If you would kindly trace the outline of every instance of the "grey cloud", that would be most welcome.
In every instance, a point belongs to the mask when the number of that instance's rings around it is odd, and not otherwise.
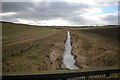
[[[107,16],[103,18],[103,20],[108,22],[110,24],[118,24],[118,23],[117,19],[118,21],[118,16],[116,15],[107,15]]]
[[[3,13],[10,12],[15,12],[16,14],[9,16],[3,16],[3,20],[15,22],[17,22],[17,18],[19,18],[29,20],[35,21],[38,22],[36,21],[46,20],[50,20],[59,18],[67,20],[77,25],[81,24],[82,25],[87,24],[85,25],[93,24],[89,21],[91,20],[87,20],[82,16],[81,15],[81,14],[86,13],[88,13],[83,10],[85,9],[89,9],[87,8],[91,9],[91,6],[86,4],[79,3],[79,4],[74,3],[62,2],[41,2],[37,3],[29,2],[3,2],[2,5],[2,11]],[[116,24],[117,20],[117,16],[111,15],[109,15],[105,17],[104,16],[103,20],[106,21],[111,24]],[[78,12],[79,10],[79,14]]]
[[[15,16],[16,15],[12,15],[10,16],[2,16],[2,21],[14,22],[18,22],[17,18],[13,16]]]
[[[72,4],[65,2],[42,2],[38,3],[18,2],[20,3],[16,2],[6,2],[8,3],[3,3],[2,8],[4,13],[5,12],[15,12],[18,14],[12,17],[17,18],[15,17],[19,18],[18,17],[20,18],[32,20],[46,20],[60,18],[69,18],[69,16],[71,16],[76,15],[76,11],[82,10],[81,11],[85,8],[87,8],[90,6],[83,4]]]
[[[3,13],[8,12],[18,12],[27,10],[27,8],[32,6],[32,3],[30,2],[2,2],[2,11]]]
[[[74,15],[68,18],[69,21],[74,23],[74,25],[79,25],[79,24],[83,25],[86,24],[87,20],[82,16],[76,16]]]

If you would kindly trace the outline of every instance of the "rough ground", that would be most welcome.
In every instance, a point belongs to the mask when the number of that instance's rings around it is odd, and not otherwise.
[[[3,73],[6,72],[37,72],[45,70],[57,70],[61,69],[61,67],[63,56],[65,43],[68,29],[65,28],[61,29],[54,28],[33,26],[20,24],[7,23],[3,23],[2,26],[3,35],[2,36],[2,48],[3,52],[2,60],[3,64],[2,69],[3,67]],[[110,27],[106,28],[102,27],[104,28],[69,28],[70,33],[71,37],[72,51],[72,53],[75,57],[76,62],[75,65],[77,65],[80,69],[91,68],[101,68],[112,67],[116,67],[120,66],[120,63],[118,59],[119,55],[118,54],[119,51],[118,46],[118,27]]]
[[[6,72],[36,72],[44,70],[57,70],[61,68],[61,64],[64,51],[64,42],[66,38],[66,30],[60,29],[56,29],[45,27],[31,26],[18,24],[8,23],[3,23],[3,43],[3,73]]]
[[[119,55],[118,40],[118,27],[109,28],[109,27],[107,28],[83,28],[75,29],[71,29],[71,39],[73,50],[72,49],[72,54],[74,55],[77,62],[76,61],[76,65],[82,69],[83,68],[103,68],[112,67],[116,67],[120,66],[119,58],[117,57],[119,57],[118,53]]]

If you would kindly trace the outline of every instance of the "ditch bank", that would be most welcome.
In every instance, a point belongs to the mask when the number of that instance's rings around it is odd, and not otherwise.
[[[84,50],[82,48],[82,43],[80,38],[79,40],[79,36],[76,31],[72,30],[71,31],[71,40],[72,50],[71,54],[72,52],[72,56],[73,54],[76,61],[75,65],[79,67],[80,69],[87,68],[86,63],[85,65],[85,60],[86,58],[84,54]]]
[[[81,30],[77,29],[79,30],[71,30],[71,42],[73,49],[72,48],[72,53],[75,57],[76,63],[75,63],[80,69],[84,68],[82,69],[89,68],[102,68],[111,67],[115,67],[119,66],[118,55],[119,47],[118,49],[118,44],[116,39],[113,40],[112,38],[105,37],[97,34],[97,31],[96,34],[91,33],[89,32],[85,32]]]
[[[63,31],[59,31],[59,33],[57,33],[48,37],[44,38],[40,40],[39,39],[39,44],[34,45],[34,46],[27,50],[21,51],[23,52],[17,53],[15,54],[10,56],[4,55],[3,60],[3,73],[6,72],[35,72],[47,70],[57,70],[61,69],[61,64],[63,59],[64,47],[65,43],[64,43],[66,39],[66,30],[61,30]]]

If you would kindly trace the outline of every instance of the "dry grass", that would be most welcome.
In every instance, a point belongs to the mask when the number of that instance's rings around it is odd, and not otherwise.
[[[71,34],[73,49],[72,54],[73,52],[73,56],[74,54],[77,61],[76,64],[77,65],[81,68],[93,68],[110,67],[116,67],[114,66],[118,67],[120,65],[118,55],[118,50],[119,52],[118,45],[118,27],[114,27],[110,28],[109,27],[107,28],[92,28],[86,29],[82,28],[82,29],[71,30]]]
[[[42,27],[32,26],[24,25],[8,23],[3,23],[3,73],[6,72],[27,72],[25,71],[31,72],[35,72],[45,70],[53,70],[60,69],[61,59],[62,61],[62,56],[64,49],[64,41],[66,38],[66,31],[61,29],[61,30],[46,27]],[[56,57],[55,60],[51,60],[51,56],[49,56],[53,53],[53,49],[57,55],[53,57]]]
[[[17,24],[7,23],[3,23],[3,49],[3,73],[9,72],[9,74],[13,72],[23,73],[26,72],[37,72],[45,70],[53,70],[55,72],[54,70],[57,70],[61,69],[61,65],[64,51],[64,43],[66,39],[66,35],[67,31],[66,29],[56,29],[45,27],[32,26]],[[120,63],[118,60],[118,35],[116,35],[117,29],[118,28],[82,28],[70,29],[72,46],[73,47],[72,52],[72,54],[75,56],[76,62],[77,60],[76,65],[80,67],[81,68],[99,68],[116,67],[120,65]]]

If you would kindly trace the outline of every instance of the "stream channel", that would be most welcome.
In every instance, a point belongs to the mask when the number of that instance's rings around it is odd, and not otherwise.
[[[63,60],[63,64],[64,68],[70,69],[71,70],[75,69],[79,69],[75,64],[76,60],[75,62],[74,56],[71,54],[72,46],[71,48],[70,37],[70,32],[68,30],[67,35],[67,39],[65,43],[65,48]]]

